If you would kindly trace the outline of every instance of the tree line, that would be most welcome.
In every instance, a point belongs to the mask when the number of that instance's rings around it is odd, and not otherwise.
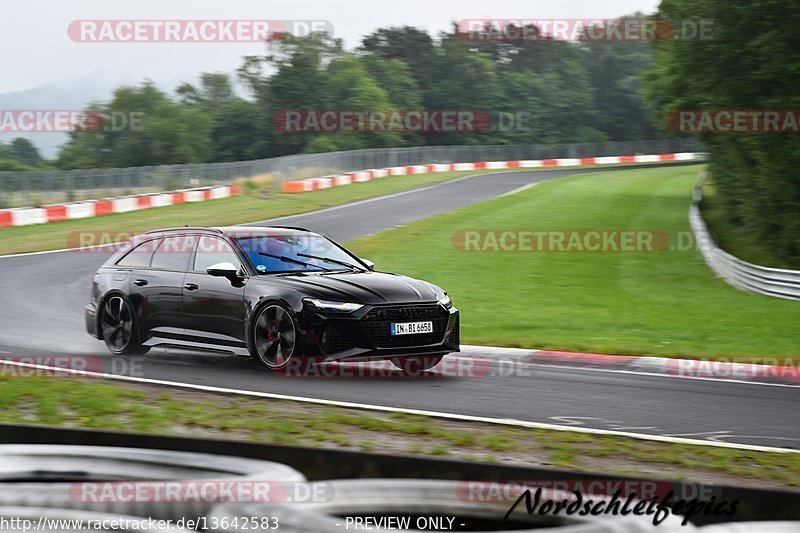
[[[18,137],[7,143],[0,141],[0,171],[16,171],[37,170],[44,162],[44,161],[35,145],[29,139]]]
[[[245,57],[235,79],[221,73],[203,73],[197,83],[183,83],[170,95],[150,83],[116,89],[110,101],[89,106],[102,115],[141,113],[141,123],[134,127],[72,133],[54,163],[60,168],[114,167],[246,160],[296,154],[397,146],[533,143],[568,143],[637,140],[660,136],[642,97],[642,74],[650,66],[652,53],[647,43],[571,42],[549,39],[515,42],[467,40],[454,28],[435,37],[415,27],[384,27],[366,36],[354,51],[345,50],[341,41],[324,34],[285,38],[267,45],[264,55]],[[287,110],[349,110],[353,111],[474,110],[486,112],[492,117],[526,115],[526,123],[469,133],[445,132],[286,133],[275,127],[275,114]],[[235,81],[243,82],[247,94],[236,92]]]
[[[798,112],[800,108],[800,91],[796,85],[800,75],[800,10],[779,0],[751,0],[747,2],[732,2],[724,0],[662,0],[657,17],[675,20],[705,18],[713,21],[717,28],[712,39],[670,40],[655,42],[653,68],[647,73],[646,86],[647,99],[658,112],[659,125],[666,125],[671,114],[681,110],[765,110]],[[757,127],[752,131],[708,131],[698,134],[708,147],[710,176],[717,192],[727,227],[744,234],[750,245],[766,251],[786,263],[800,266],[800,137],[796,131],[764,132]]]

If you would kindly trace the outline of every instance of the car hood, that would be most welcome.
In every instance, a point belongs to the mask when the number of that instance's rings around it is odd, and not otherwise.
[[[402,275],[368,271],[370,272],[347,272],[318,274],[314,273],[286,276],[270,276],[268,281],[302,292],[310,297],[328,300],[352,302],[374,305],[393,303],[408,303],[433,302],[444,296],[443,291],[432,284]]]

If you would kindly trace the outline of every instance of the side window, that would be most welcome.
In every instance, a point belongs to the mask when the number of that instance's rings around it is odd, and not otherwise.
[[[194,270],[205,272],[207,268],[218,263],[227,262],[231,263],[241,269],[241,262],[230,244],[221,239],[211,236],[200,236],[194,262]]]
[[[168,237],[164,238],[160,246],[156,250],[150,263],[153,268],[176,271],[186,271],[197,239],[196,236],[187,235]]]
[[[162,239],[152,239],[138,245],[117,262],[117,266],[130,267],[145,267],[149,266],[153,253],[160,243]]]

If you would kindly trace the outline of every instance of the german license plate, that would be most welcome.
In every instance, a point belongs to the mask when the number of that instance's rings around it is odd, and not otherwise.
[[[421,322],[395,323],[391,323],[391,334],[394,335],[420,334],[427,333],[432,333],[433,329],[433,325],[432,321],[423,321]]]

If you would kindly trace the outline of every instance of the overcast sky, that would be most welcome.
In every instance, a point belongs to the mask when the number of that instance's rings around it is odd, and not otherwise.
[[[91,101],[108,101],[115,87],[151,79],[163,90],[172,91],[183,81],[195,83],[200,72],[223,72],[233,74],[241,64],[243,56],[264,54],[265,46],[261,43],[90,43],[72,41],[68,32],[71,23],[84,20],[321,20],[330,23],[335,37],[342,38],[348,50],[358,45],[362,37],[381,27],[410,25],[425,29],[433,35],[448,29],[453,22],[465,19],[611,19],[636,12],[651,14],[657,9],[657,0],[353,0],[5,0],[0,5],[0,109],[81,109]],[[22,135],[12,132],[0,133],[0,142],[7,142],[20,135],[34,142],[45,157],[53,158],[67,137],[64,133],[37,133]]]
[[[208,44],[184,43],[79,43],[71,41],[66,31],[71,21],[89,19],[209,19],[326,20],[332,24],[335,36],[343,38],[348,49],[357,45],[361,37],[379,27],[390,25],[414,25],[435,33],[448,27],[451,21],[469,18],[610,18],[639,11],[652,14],[658,4],[657,0],[624,0],[608,1],[586,0],[357,0],[353,1],[316,0],[7,0],[0,5],[2,55],[1,59],[0,93],[24,90],[50,83],[85,84],[96,78],[99,87],[151,78],[165,85],[193,79],[202,71],[232,72],[240,65],[242,55],[263,53],[261,44],[220,43]]]

